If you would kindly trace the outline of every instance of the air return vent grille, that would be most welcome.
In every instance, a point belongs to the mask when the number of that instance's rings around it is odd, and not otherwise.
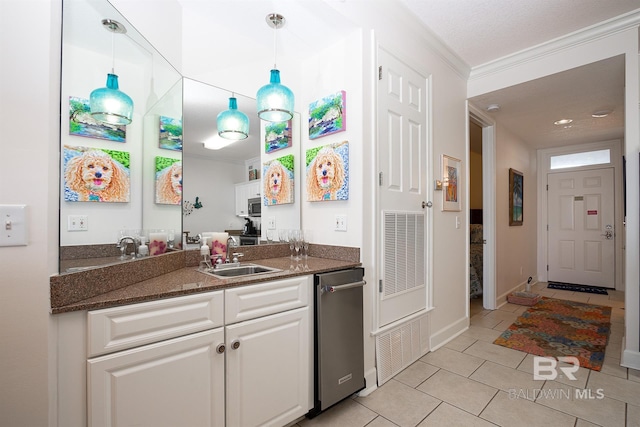
[[[421,213],[393,212],[384,212],[384,254],[383,264],[384,268],[383,277],[383,298],[408,290],[425,285],[425,248],[423,239],[425,223],[425,215]]]

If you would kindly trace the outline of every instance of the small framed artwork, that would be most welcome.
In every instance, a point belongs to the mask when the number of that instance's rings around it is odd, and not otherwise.
[[[128,152],[88,147],[63,145],[64,200],[72,202],[130,202],[130,158]]]
[[[308,201],[322,201],[345,200],[349,200],[349,144],[347,140],[342,142],[313,148],[306,151],[306,192]]]
[[[163,116],[159,116],[159,148],[177,151],[182,151],[183,139],[183,133],[182,120]]]
[[[289,121],[273,123],[267,123],[265,126],[265,153],[269,153],[292,146],[292,122],[290,119]]]
[[[461,211],[460,189],[461,185],[460,177],[461,169],[461,162],[460,160],[447,155],[442,155],[442,173],[443,179],[442,183],[443,191],[443,198],[442,211]]]
[[[263,193],[264,197],[263,201],[265,206],[286,204],[290,204],[294,202],[294,155],[286,155],[263,164]]]
[[[155,186],[156,192],[155,199],[155,203],[159,204],[182,205],[182,163],[180,159],[176,159],[158,156],[155,159]]]
[[[314,139],[338,132],[346,130],[346,91],[338,91],[310,104],[309,109],[309,138]]]
[[[519,226],[523,225],[523,173],[511,168],[509,170],[509,226]]]
[[[89,99],[71,96],[69,98],[69,134],[79,136],[108,140],[112,142],[126,142],[126,126],[122,125],[116,125],[108,124],[95,120],[90,113]]]

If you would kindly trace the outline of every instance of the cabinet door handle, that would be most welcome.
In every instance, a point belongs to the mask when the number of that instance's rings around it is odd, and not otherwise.
[[[219,354],[221,354],[225,352],[226,348],[225,344],[219,344],[216,348],[216,352]]]
[[[231,345],[232,349],[236,350],[237,349],[240,347],[240,341],[238,340],[236,340],[231,343]]]

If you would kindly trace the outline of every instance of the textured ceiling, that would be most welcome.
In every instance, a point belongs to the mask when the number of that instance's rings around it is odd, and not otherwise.
[[[499,112],[489,113],[497,122],[533,148],[542,148],[624,138],[624,57],[618,57],[588,65],[472,98],[470,102],[484,112],[489,104],[500,104]],[[473,68],[613,18],[640,8],[640,0],[534,0],[524,1],[502,0],[400,0],[440,39],[465,62]],[[613,110],[608,117],[598,119],[591,117],[592,112],[605,109]],[[562,118],[574,119],[569,128],[555,126],[553,122]]]
[[[556,38],[640,8],[640,0],[445,0],[402,0],[414,14],[469,65],[473,67],[486,63],[524,49]]]

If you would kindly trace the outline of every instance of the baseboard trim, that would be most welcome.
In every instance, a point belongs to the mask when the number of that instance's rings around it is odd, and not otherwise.
[[[359,392],[358,393],[358,397],[364,397],[368,395],[377,389],[377,371],[375,367],[368,370],[365,374],[365,383],[367,387]]]
[[[463,333],[468,330],[470,322],[469,318],[465,316],[457,321],[442,329],[432,334],[430,338],[430,346],[429,350],[434,351],[443,346]]]
[[[621,366],[634,369],[640,370],[640,352],[632,350],[625,349],[626,341],[624,337],[622,341]]]

